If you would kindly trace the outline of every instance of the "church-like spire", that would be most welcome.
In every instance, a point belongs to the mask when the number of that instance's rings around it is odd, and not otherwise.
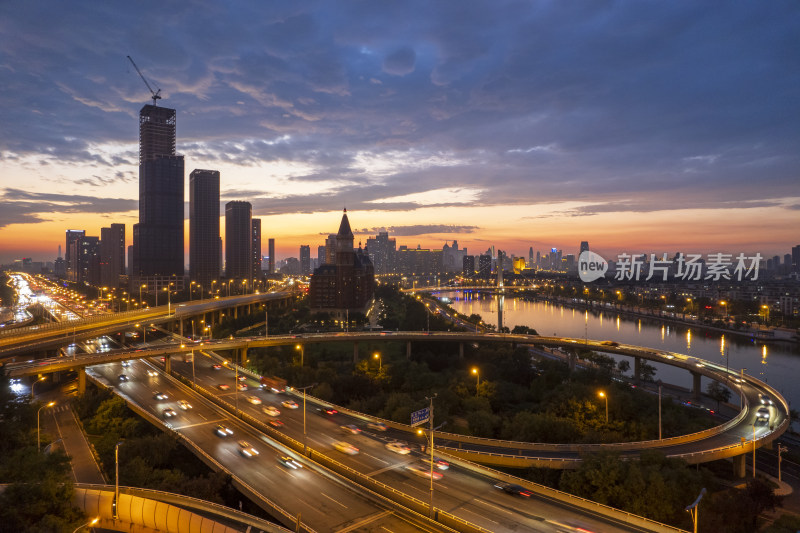
[[[352,240],[354,237],[348,220],[346,208],[345,208],[338,232],[337,237],[340,238],[344,237]]]

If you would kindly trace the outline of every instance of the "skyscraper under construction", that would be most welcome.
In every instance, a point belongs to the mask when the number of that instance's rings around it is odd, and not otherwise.
[[[141,110],[139,116],[139,223],[133,226],[132,286],[146,285],[148,291],[159,290],[172,284],[173,289],[183,288],[184,272],[184,158],[176,154],[176,110],[147,104]]]

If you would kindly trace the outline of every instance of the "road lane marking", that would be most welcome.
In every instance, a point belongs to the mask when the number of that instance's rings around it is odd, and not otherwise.
[[[397,463],[374,471],[366,474],[367,476],[372,477],[386,471],[392,470],[396,470],[407,465],[415,461],[411,460],[413,461],[409,461],[402,463]]]
[[[380,458],[367,453],[362,452],[362,455],[369,457],[379,462],[386,464],[390,464],[390,462],[382,459]]]
[[[197,423],[193,424],[189,424],[180,426],[174,426],[173,429],[178,430],[199,426],[206,425],[214,423],[218,423],[228,421],[224,417],[223,419],[219,419],[202,422]]]
[[[482,500],[478,498],[475,498],[474,501],[481,503],[490,507],[496,510],[500,511],[513,515],[514,513],[506,509],[504,509],[498,506],[488,502]]]
[[[341,506],[346,509],[348,508],[347,506],[329,496],[323,492],[320,492],[321,495],[327,498],[333,502]]]
[[[500,526],[499,522],[492,520],[484,515],[478,513],[469,509],[470,508],[464,507],[463,506],[459,508],[463,511],[466,511],[471,513],[493,523]]]
[[[341,529],[337,529],[337,533],[345,533],[349,532],[392,514],[391,511],[383,511],[367,517],[347,527]]]

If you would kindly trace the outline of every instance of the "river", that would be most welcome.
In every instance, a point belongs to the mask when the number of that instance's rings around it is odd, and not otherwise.
[[[800,405],[800,346],[794,343],[776,342],[766,343],[762,341],[689,326],[663,322],[654,318],[636,318],[608,310],[586,311],[544,301],[529,301],[505,296],[503,310],[503,324],[511,329],[518,324],[536,329],[539,334],[599,340],[612,340],[623,343],[671,351],[705,359],[737,371],[744,367],[746,373],[764,381],[776,388],[793,406]],[[439,293],[451,299],[450,306],[468,316],[474,313],[481,315],[485,323],[497,325],[497,298],[492,295],[468,292]],[[688,388],[692,386],[690,374],[683,370],[657,363],[656,378]],[[704,378],[702,388],[708,385]]]

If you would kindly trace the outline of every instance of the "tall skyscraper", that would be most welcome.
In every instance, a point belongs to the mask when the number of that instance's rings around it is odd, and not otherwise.
[[[68,279],[72,280],[74,275],[72,271],[74,265],[72,256],[73,246],[73,242],[85,236],[85,230],[67,230],[66,233],[65,259],[66,265],[66,274]]]
[[[492,259],[491,255],[487,254],[483,254],[478,257],[478,275],[479,277],[488,279],[491,275],[491,271]]]
[[[307,276],[311,274],[310,249],[310,245],[300,245],[299,255],[301,268],[301,275]]]
[[[268,262],[268,274],[275,274],[275,239],[271,237],[268,241],[268,255],[269,253]]]
[[[112,223],[108,228],[101,228],[100,243],[100,284],[105,287],[112,288],[119,286],[120,279],[125,273],[125,224]]]
[[[800,245],[792,247],[791,251],[793,268],[794,271],[800,271]]]
[[[396,240],[389,237],[388,232],[379,232],[377,236],[373,237],[367,239],[367,250],[374,267],[376,274],[389,274],[397,271],[396,258]]]
[[[252,275],[253,258],[252,245],[252,207],[249,202],[241,201],[231,201],[226,204],[225,215],[225,267],[227,279],[250,279]]]
[[[220,172],[215,170],[208,170],[196,169],[191,172],[189,185],[190,207],[190,223],[189,227],[190,241],[190,280],[195,282],[201,286],[201,290],[207,292],[211,290],[213,281],[218,280],[221,271],[220,234]]]
[[[261,219],[257,219],[253,218],[251,222],[252,249],[253,259],[252,276],[258,279],[262,279],[262,271],[261,264],[262,260],[261,247]]]
[[[589,251],[589,245],[588,241],[581,241],[580,246],[580,250],[579,254],[584,252],[585,251]]]
[[[148,104],[141,109],[139,116],[139,223],[133,227],[134,262],[132,270],[132,285],[146,284],[150,291],[173,284],[173,288],[182,289],[184,273],[184,157],[176,155],[176,110]]]
[[[100,286],[100,240],[98,237],[86,236],[82,236],[72,240],[69,252],[71,263],[69,267],[69,279],[74,282],[81,283],[85,283],[96,286]]]

